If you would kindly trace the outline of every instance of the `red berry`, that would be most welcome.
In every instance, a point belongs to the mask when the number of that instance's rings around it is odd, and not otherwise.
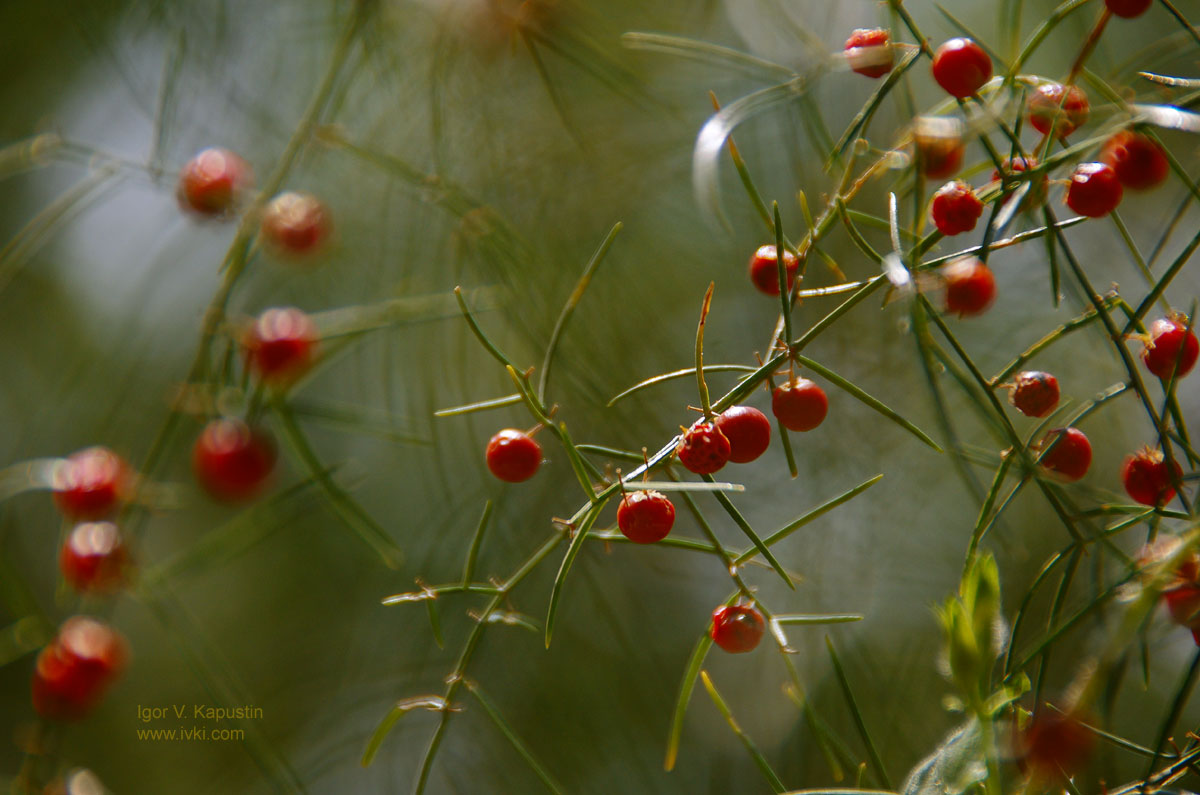
[[[1193,583],[1180,583],[1163,591],[1163,597],[1173,621],[1182,626],[1192,629],[1194,633],[1200,633],[1200,587]]]
[[[1015,376],[1009,402],[1026,416],[1038,418],[1046,416],[1057,405],[1060,395],[1058,383],[1053,375],[1040,371],[1023,371]]]
[[[629,540],[641,544],[651,544],[661,540],[669,534],[675,518],[675,509],[673,503],[661,492],[650,490],[640,490],[626,494],[618,507],[617,516],[618,527]]]
[[[1127,188],[1134,190],[1145,190],[1155,187],[1166,179],[1169,169],[1167,157],[1158,143],[1146,136],[1132,131],[1123,130],[1110,137],[1101,150],[1100,159],[1112,167],[1121,183]]]
[[[535,474],[540,466],[542,458],[541,448],[533,438],[524,432],[512,428],[502,430],[491,437],[486,448],[486,463],[493,475],[503,481],[515,483],[527,480]]]
[[[294,192],[285,192],[276,196],[265,207],[261,224],[261,234],[276,250],[286,254],[303,255],[315,252],[328,237],[331,231],[331,223],[327,209],[321,201],[310,194]]]
[[[937,83],[953,97],[964,98],[974,94],[992,77],[992,64],[990,58],[981,47],[969,38],[955,38],[944,43],[938,48],[933,57],[932,72]]]
[[[890,41],[889,33],[884,29],[855,29],[844,45],[844,54],[851,69],[855,72],[871,78],[878,78],[890,72],[893,66],[894,56]]]
[[[1038,86],[1028,101],[1030,123],[1040,134],[1049,135],[1052,129],[1057,137],[1065,138],[1087,121],[1089,114],[1089,104],[1086,94],[1075,85],[1066,86],[1055,83],[1047,83]]]
[[[1048,184],[1048,177],[1043,173],[1040,179],[1030,180],[1031,184],[1023,199],[1023,206],[1027,209],[1033,209],[1041,206],[1045,202]],[[1038,161],[1032,156],[1026,157],[1018,156],[1014,158],[1007,158],[1002,162],[1005,172],[1019,173],[1034,170],[1038,165]],[[999,170],[993,170],[991,178],[993,182],[1002,180],[1002,175]]]
[[[1180,465],[1173,461],[1170,467],[1161,451],[1145,448],[1135,454],[1127,457],[1123,464],[1121,472],[1122,481],[1127,494],[1138,503],[1149,506],[1161,506],[1170,501],[1175,495],[1175,487],[1171,484],[1183,474]]]
[[[1034,716],[1022,735],[1020,741],[1021,761],[1037,777],[1044,779],[1061,779],[1064,775],[1070,777],[1077,773],[1086,765],[1094,746],[1094,736],[1075,715],[1043,710]]]
[[[1047,433],[1040,443],[1040,449],[1046,452],[1042,455],[1039,463],[1044,469],[1056,473],[1068,482],[1077,481],[1085,475],[1091,463],[1092,453],[1090,442],[1083,432],[1073,427],[1053,429]]]
[[[132,480],[126,462],[109,448],[97,446],[79,451],[57,464],[53,471],[52,480],[55,501],[60,511],[68,518],[78,520],[100,519],[112,513],[121,501],[128,498]]]
[[[204,429],[194,444],[192,460],[194,473],[201,486],[214,498],[224,501],[242,501],[256,496],[263,488],[275,465],[276,449],[270,437],[263,430],[252,428],[238,419],[218,419],[210,422]]]
[[[941,269],[946,288],[945,304],[947,312],[957,314],[961,317],[977,315],[986,310],[995,299],[996,287],[994,277],[991,271],[983,262],[973,257],[964,257],[953,261]]]
[[[312,366],[318,334],[315,324],[304,312],[295,308],[272,308],[262,313],[250,327],[245,335],[244,344],[250,365],[264,381],[275,386],[285,386],[299,378]]]
[[[1114,15],[1124,18],[1133,18],[1139,16],[1146,11],[1150,6],[1153,0],[1105,0],[1105,5]]]
[[[1103,163],[1094,162],[1080,164],[1072,174],[1067,194],[1067,203],[1071,210],[1081,215],[1095,218],[1104,216],[1117,207],[1123,195],[1123,188],[1114,169]]]
[[[65,580],[79,591],[105,592],[118,588],[123,584],[128,563],[128,554],[118,527],[110,522],[90,522],[77,525],[68,536],[61,549],[59,560],[60,571]]]
[[[946,179],[958,172],[961,167],[965,151],[962,123],[956,119],[941,117],[919,117],[914,126],[913,136],[915,153],[919,168],[924,176],[931,179]]]
[[[1161,379],[1167,380],[1174,371],[1177,378],[1181,378],[1192,370],[1200,353],[1200,342],[1192,331],[1188,329],[1186,322],[1173,318],[1159,318],[1152,323],[1149,330],[1149,338],[1142,353],[1142,359],[1149,371]]]
[[[712,615],[711,637],[718,646],[729,653],[740,653],[752,651],[758,644],[764,632],[764,621],[762,615],[752,605],[744,604],[740,605],[722,606],[715,609]]]
[[[771,433],[771,424],[765,415],[756,408],[741,405],[731,407],[715,418],[715,425],[729,441],[731,450],[729,460],[735,463],[747,463],[759,458],[769,445]]]
[[[187,163],[181,171],[177,193],[180,204],[186,209],[204,216],[217,216],[227,214],[233,209],[239,194],[251,181],[250,169],[242,159],[230,151],[211,147],[200,152]]]
[[[129,655],[128,646],[123,637],[109,626],[94,619],[76,616],[63,623],[56,638],[39,653],[32,681],[32,698],[35,709],[46,718],[76,720],[86,716],[99,702],[107,688],[125,668]]]
[[[772,412],[785,428],[799,432],[809,431],[819,426],[827,414],[828,400],[824,390],[814,382],[805,378],[796,378],[775,388],[772,393]]]
[[[969,185],[961,181],[953,181],[947,183],[934,194],[931,206],[931,216],[936,227],[943,235],[951,236],[970,231],[974,229],[983,211],[983,204]]]
[[[731,444],[715,423],[701,419],[683,432],[676,448],[676,454],[685,468],[696,474],[711,474],[721,469],[730,458]]]
[[[752,257],[749,264],[749,276],[754,285],[759,291],[771,296],[779,296],[779,290],[778,271],[776,249],[774,245],[765,245],[758,248]],[[799,265],[796,256],[785,249],[784,256],[784,264],[788,289],[792,288]]]

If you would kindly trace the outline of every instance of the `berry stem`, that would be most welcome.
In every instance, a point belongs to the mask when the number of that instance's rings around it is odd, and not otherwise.
[[[696,333],[695,352],[695,371],[700,401],[705,422],[711,422],[714,417],[714,413],[704,375],[703,358],[703,341],[704,331],[715,285],[715,282],[710,282],[702,303],[701,311]]]
[[[1085,63],[1098,43],[1112,15],[1111,10],[1106,7],[1101,14],[1092,30],[1080,50],[1072,66],[1065,83],[1067,85],[1074,84]]]
[[[778,202],[772,203],[776,244],[776,264],[783,323],[785,345],[792,337],[791,306],[791,291],[788,286],[783,245],[783,236],[782,225]],[[801,283],[801,278],[798,273],[794,284],[798,288]]]

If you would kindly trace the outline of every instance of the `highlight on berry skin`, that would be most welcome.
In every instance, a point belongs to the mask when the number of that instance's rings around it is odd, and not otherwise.
[[[797,432],[806,432],[817,428],[827,416],[828,400],[826,393],[818,384],[806,378],[796,377],[775,388],[772,392],[772,412],[782,425],[789,430]]]
[[[994,276],[990,268],[977,258],[969,256],[957,259],[949,263],[941,269],[941,276],[945,286],[945,306],[948,313],[964,317],[974,316],[982,313],[993,303],[996,293],[996,286]]]
[[[1119,204],[1123,195],[1123,187],[1114,169],[1105,163],[1094,162],[1079,164],[1071,175],[1066,198],[1068,207],[1078,214],[1093,218],[1103,217],[1115,209]]]
[[[1010,388],[1009,400],[1011,404],[1026,416],[1036,418],[1046,417],[1057,405],[1060,398],[1060,392],[1057,380],[1052,374],[1041,371],[1022,371],[1015,376]]]
[[[31,683],[31,695],[34,708],[43,717],[55,720],[73,721],[83,719],[99,704],[107,690],[126,668],[130,654],[128,644],[122,635],[106,623],[90,617],[74,616],[62,624],[57,635],[38,655]]]
[[[752,604],[736,604],[717,607],[713,612],[710,635],[715,644],[728,653],[746,653],[757,647],[764,633],[765,623],[761,614]]]
[[[1050,135],[1052,131],[1057,138],[1065,138],[1085,123],[1089,116],[1089,104],[1086,94],[1078,86],[1072,85],[1065,86],[1057,83],[1045,83],[1035,88],[1028,101],[1029,120],[1032,127],[1043,135]]]
[[[91,520],[104,518],[112,514],[130,495],[132,488],[132,475],[124,459],[107,447],[95,446],[77,452],[56,464],[51,475],[55,503],[64,516],[73,520]]]
[[[317,197],[307,193],[288,191],[275,196],[264,208],[261,223],[261,236],[275,252],[284,256],[307,257],[320,252],[331,235],[332,223],[328,209]]]
[[[748,463],[757,459],[764,453],[770,444],[771,432],[771,423],[763,413],[755,408],[743,405],[737,405],[729,408],[716,417],[715,422],[716,426],[727,439],[730,445],[729,461],[736,463]]]
[[[969,184],[959,180],[946,183],[935,193],[931,203],[931,217],[938,231],[948,237],[971,231],[975,228],[983,210],[983,204]]]
[[[760,246],[751,257],[748,268],[749,276],[756,289],[767,295],[774,296],[779,296],[779,286],[777,256],[776,248],[774,244]],[[797,257],[785,249],[783,258],[788,291],[793,287],[799,264]]]
[[[1145,135],[1131,130],[1122,130],[1110,137],[1102,147],[1099,159],[1113,168],[1121,184],[1127,189],[1138,191],[1149,190],[1159,185],[1167,178],[1170,166],[1165,153],[1157,142]]]
[[[618,527],[623,535],[631,541],[640,544],[653,544],[663,539],[670,533],[675,517],[675,507],[667,496],[654,490],[639,490],[626,493],[618,507],[617,514]]]
[[[1144,346],[1141,356],[1143,363],[1152,374],[1165,381],[1174,374],[1176,378],[1182,378],[1192,370],[1200,356],[1200,343],[1193,330],[1189,329],[1186,317],[1181,314],[1157,319],[1150,326],[1147,335],[1143,338]]]
[[[1162,451],[1146,447],[1124,459],[1121,471],[1122,483],[1127,494],[1136,502],[1151,507],[1161,507],[1173,499],[1176,493],[1175,484],[1182,477],[1182,468],[1177,461],[1168,462]]]
[[[62,578],[77,591],[102,593],[114,591],[124,585],[129,561],[128,553],[119,529],[115,523],[103,521],[99,522],[87,522],[76,525],[68,535],[60,550],[59,565]]]
[[[951,96],[962,99],[973,95],[991,78],[993,70],[990,58],[978,44],[969,38],[954,38],[940,45],[933,56],[932,71],[935,81]]]
[[[855,29],[844,44],[844,56],[852,71],[870,78],[879,78],[890,72],[894,63],[894,54],[888,31],[877,28],[872,29]]]
[[[490,438],[485,450],[485,458],[488,469],[495,477],[505,482],[518,483],[530,479],[539,469],[542,459],[541,447],[529,434],[516,429],[508,428],[500,431]]]
[[[263,429],[250,426],[240,419],[220,418],[208,423],[194,443],[192,459],[193,469],[196,479],[208,494],[219,501],[232,502],[246,501],[259,495],[264,489],[275,466],[277,454],[274,442]]]
[[[1093,452],[1090,441],[1084,433],[1076,428],[1068,427],[1052,429],[1043,437],[1037,449],[1043,452],[1038,463],[1044,470],[1053,473],[1066,482],[1074,482],[1084,477],[1090,467]]]
[[[914,157],[921,174],[928,179],[946,179],[952,177],[961,169],[965,153],[964,128],[962,121],[954,117],[920,116],[915,120],[913,130]]]
[[[218,217],[232,214],[240,196],[252,183],[251,170],[244,160],[229,150],[218,148],[210,148],[197,153],[181,170],[177,191],[177,198],[184,209],[203,217]]]
[[[315,358],[315,351],[319,335],[316,326],[307,314],[294,307],[267,309],[247,329],[243,338],[243,344],[250,367],[267,384],[278,387],[287,386],[305,374],[311,367]]]

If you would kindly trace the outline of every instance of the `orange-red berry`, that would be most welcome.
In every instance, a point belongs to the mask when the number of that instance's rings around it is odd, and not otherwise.
[[[983,211],[983,204],[969,184],[961,181],[953,181],[945,184],[935,193],[931,203],[931,217],[939,232],[946,236],[954,236],[974,229]]]
[[[763,245],[757,249],[750,261],[748,270],[751,281],[757,289],[765,294],[775,296],[779,296],[779,285],[776,247],[772,245]],[[785,249],[783,259],[788,290],[792,288],[799,265],[798,260],[795,255]]]
[[[894,61],[894,56],[888,31],[877,28],[873,29],[855,29],[844,44],[844,55],[851,69],[855,72],[871,78],[879,78],[891,71]]]
[[[731,407],[716,417],[715,424],[730,443],[729,461],[736,463],[748,463],[760,457],[770,444],[771,424],[765,415],[757,409],[749,406],[739,405]]]
[[[985,51],[975,42],[968,38],[955,38],[944,43],[938,48],[933,57],[932,70],[934,78],[939,85],[953,97],[964,98],[974,94],[992,77],[992,63]]]
[[[251,182],[250,168],[239,156],[225,149],[211,148],[202,151],[192,158],[182,169],[179,180],[177,194],[181,206],[199,215],[212,217],[229,214],[234,209],[238,196]]]
[[[963,317],[977,315],[986,310],[995,299],[996,289],[994,277],[990,269],[976,257],[964,257],[948,263],[941,272],[946,288],[945,301],[946,311]]]
[[[98,592],[111,591],[123,585],[129,561],[128,554],[118,527],[110,522],[86,522],[75,526],[66,539],[60,551],[59,561],[60,571],[65,581],[79,591]]]
[[[1065,138],[1087,121],[1089,114],[1089,103],[1086,95],[1081,89],[1074,85],[1065,86],[1057,83],[1046,83],[1037,87],[1028,102],[1030,124],[1042,135],[1050,135],[1052,128],[1056,137]]]
[[[1027,209],[1033,209],[1041,206],[1045,201],[1048,185],[1048,177],[1043,173],[1039,178],[1032,180],[1029,188],[1023,199],[1023,206]],[[1033,170],[1037,168],[1039,162],[1033,157],[1018,156],[1014,158],[1006,158],[1002,163],[1005,172],[1019,173]],[[993,182],[1002,180],[1002,173],[998,170],[993,170],[991,177]]]
[[[1043,468],[1058,475],[1068,482],[1076,481],[1083,477],[1089,469],[1092,457],[1092,448],[1086,435],[1074,427],[1051,429],[1040,442],[1040,449],[1044,451],[1039,462]]]
[[[697,474],[712,474],[721,469],[729,461],[731,450],[730,443],[714,422],[701,419],[695,423],[682,434],[676,448],[676,453],[681,464],[690,471]]]
[[[1105,0],[1106,7],[1116,16],[1124,18],[1134,18],[1139,16],[1145,12],[1152,4],[1152,0]]]
[[[715,643],[726,652],[735,653],[742,653],[751,651],[758,645],[764,632],[765,626],[761,613],[751,605],[744,604],[717,607],[713,612],[710,635]]]
[[[1079,164],[1072,174],[1067,193],[1067,203],[1071,210],[1081,215],[1094,218],[1106,215],[1117,207],[1123,197],[1123,188],[1114,169],[1105,163],[1094,162]]]
[[[107,689],[126,667],[129,656],[128,644],[122,636],[108,625],[92,618],[77,616],[64,622],[55,639],[40,652],[37,659],[31,685],[33,705],[42,716],[52,719],[75,720],[83,718],[99,703]]]
[[[52,477],[55,501],[60,511],[69,519],[78,520],[100,519],[109,515],[129,496],[132,480],[128,466],[122,458],[107,447],[95,446],[76,452],[55,466]]]
[[[204,429],[194,444],[192,460],[194,474],[202,487],[214,498],[223,501],[241,501],[255,497],[261,492],[273,470],[276,460],[276,447],[264,430],[251,427],[241,420],[224,418],[211,421]]]
[[[1060,395],[1057,379],[1051,374],[1040,371],[1022,371],[1015,376],[1009,402],[1026,416],[1040,418],[1050,413],[1058,403]]]
[[[500,431],[491,438],[486,446],[485,455],[488,468],[494,476],[501,480],[513,483],[522,482],[532,477],[540,467],[542,459],[541,446],[528,434],[519,430],[509,428]]]
[[[812,430],[819,426],[827,415],[828,405],[827,395],[819,385],[807,378],[795,378],[775,388],[772,393],[772,412],[784,427],[792,431],[803,432]]]
[[[1110,137],[1101,150],[1100,160],[1111,166],[1124,187],[1133,190],[1146,190],[1155,187],[1165,180],[1169,171],[1169,164],[1166,156],[1159,144],[1145,135],[1124,129]]]
[[[248,329],[243,341],[251,368],[267,383],[276,386],[286,386],[307,372],[313,363],[318,337],[317,328],[307,314],[297,308],[272,308],[263,312]]]
[[[264,208],[261,224],[261,232],[264,239],[278,252],[297,256],[315,253],[328,238],[331,232],[332,225],[327,208],[320,200],[310,194],[297,192],[285,192],[274,197]]]
[[[1127,457],[1123,463],[1121,473],[1123,485],[1127,493],[1132,499],[1141,504],[1156,507],[1164,505],[1174,497],[1176,492],[1173,483],[1183,474],[1179,462],[1171,461],[1170,466],[1161,451],[1145,448],[1140,451]]]
[[[1167,380],[1174,372],[1177,378],[1183,377],[1193,369],[1200,354],[1200,342],[1192,331],[1188,329],[1186,321],[1171,317],[1164,317],[1154,321],[1149,328],[1149,336],[1142,354],[1142,359],[1148,370],[1161,379]]]
[[[667,536],[672,528],[675,516],[674,504],[662,493],[652,490],[641,490],[627,493],[618,506],[617,519],[619,529],[629,540],[641,544],[651,544],[661,540]]]
[[[918,117],[914,126],[913,135],[915,155],[919,169],[923,176],[932,179],[946,179],[957,173],[961,167],[965,152],[965,143],[963,137],[963,125],[958,119],[943,117],[926,117]]]

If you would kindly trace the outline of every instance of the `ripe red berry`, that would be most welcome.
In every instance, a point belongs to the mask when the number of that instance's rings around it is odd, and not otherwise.
[[[986,310],[994,300],[996,292],[995,280],[991,271],[985,264],[975,257],[963,257],[951,262],[941,269],[946,288],[945,303],[947,312],[959,315],[961,317],[977,315]]]
[[[617,520],[620,531],[631,541],[641,544],[651,544],[661,540],[669,534],[675,518],[675,509],[673,503],[661,492],[650,490],[628,492],[622,500],[617,510]]]
[[[105,447],[96,446],[79,451],[57,464],[53,471],[52,480],[55,501],[60,511],[69,519],[80,520],[100,519],[112,513],[122,501],[129,496],[132,480],[128,467],[124,460],[111,450]]]
[[[1152,0],[1105,0],[1106,7],[1116,16],[1124,18],[1135,18],[1145,12],[1152,5]]]
[[[521,431],[509,428],[496,433],[488,442],[485,453],[487,466],[493,475],[503,481],[515,483],[527,480],[535,474],[540,466],[542,458],[541,447],[531,436]]]
[[[983,211],[983,204],[970,186],[962,181],[953,181],[947,183],[935,193],[931,205],[931,216],[936,227],[944,236],[951,236],[970,231],[974,229]]]
[[[1094,162],[1080,164],[1072,174],[1067,193],[1067,203],[1071,210],[1081,215],[1095,218],[1104,216],[1117,207],[1123,195],[1123,188],[1114,169],[1103,163]]]
[[[263,312],[249,328],[243,341],[250,365],[264,381],[274,386],[286,386],[304,374],[311,367],[314,357],[318,334],[315,324],[304,312],[295,308],[272,308]]]
[[[252,181],[249,166],[237,155],[225,149],[211,148],[202,151],[192,158],[181,171],[177,193],[178,200],[184,208],[203,216],[218,216],[230,213],[234,208],[239,194]]]
[[[828,399],[823,389],[813,381],[805,378],[796,378],[775,388],[772,393],[772,413],[789,430],[800,432],[809,431],[819,426],[825,418],[828,408]]]
[[[1075,715],[1043,710],[1035,715],[1021,736],[1019,744],[1021,763],[1037,778],[1058,780],[1075,775],[1086,765],[1095,744],[1093,735]]]
[[[1166,504],[1175,496],[1175,487],[1171,484],[1183,474],[1179,463],[1172,461],[1170,467],[1161,451],[1145,448],[1132,455],[1127,457],[1122,465],[1121,476],[1124,487],[1128,495],[1140,504],[1157,507]]]
[[[127,664],[129,655],[128,645],[122,636],[106,624],[91,618],[76,616],[63,623],[56,638],[39,653],[32,680],[32,698],[35,709],[43,716],[52,719],[77,720],[84,717],[98,704],[107,688],[121,673]]]
[[[1174,622],[1191,630],[1197,646],[1200,646],[1200,586],[1193,582],[1179,582],[1164,590],[1162,595],[1171,617]]]
[[[249,426],[241,420],[224,418],[211,421],[204,429],[194,444],[192,460],[194,473],[201,486],[214,498],[224,501],[242,501],[256,496],[263,488],[275,465],[276,449],[270,437],[263,431]]]
[[[759,291],[771,296],[779,296],[779,290],[778,271],[776,249],[774,245],[765,245],[758,248],[752,257],[749,264],[749,276],[754,285]],[[792,288],[799,265],[798,261],[795,255],[785,249],[783,257],[788,289]]]
[[[715,643],[726,652],[733,653],[749,652],[757,646],[764,632],[764,620],[758,610],[748,603],[718,607],[713,611],[710,635]]]
[[[740,405],[731,407],[715,418],[715,425],[729,441],[731,450],[729,460],[735,463],[748,463],[760,457],[770,444],[771,424],[765,415],[757,409],[749,406]]]
[[[1060,395],[1057,379],[1051,374],[1040,371],[1022,371],[1014,379],[1013,388],[1010,394],[1010,403],[1026,416],[1038,418],[1045,416],[1057,406]]]
[[[77,525],[68,536],[61,549],[59,560],[60,571],[64,579],[78,591],[105,592],[119,588],[124,582],[129,558],[118,527],[110,522],[90,522]]]
[[[1125,188],[1136,190],[1145,190],[1155,187],[1166,179],[1169,169],[1169,163],[1163,150],[1155,141],[1139,133],[1126,130],[1115,133],[1110,137],[1101,150],[1100,159],[1114,169],[1118,178]]]
[[[1040,134],[1049,135],[1052,129],[1057,137],[1065,138],[1087,121],[1089,114],[1089,104],[1086,94],[1075,85],[1066,86],[1055,83],[1046,83],[1037,87],[1028,102],[1030,123]]]
[[[690,471],[697,474],[711,474],[721,469],[729,461],[731,450],[730,443],[714,422],[700,419],[682,434],[676,448],[676,453],[681,464]]]
[[[963,139],[963,125],[959,120],[945,117],[926,117],[918,117],[914,126],[913,135],[915,154],[919,169],[924,176],[931,179],[946,179],[958,172],[961,167],[965,151],[965,143]]]
[[[1077,481],[1086,474],[1092,460],[1092,449],[1089,440],[1083,432],[1073,427],[1053,429],[1047,433],[1040,443],[1040,449],[1046,452],[1042,455],[1039,463],[1044,469],[1056,473],[1063,479],[1069,482]]]
[[[876,28],[877,29],[855,29],[844,45],[844,54],[851,69],[855,72],[871,78],[878,78],[890,72],[893,66],[894,56],[888,31]]]
[[[1200,342],[1192,331],[1187,328],[1187,321],[1175,318],[1161,318],[1154,321],[1149,328],[1149,338],[1142,353],[1142,359],[1149,371],[1161,379],[1167,380],[1174,371],[1177,378],[1181,378],[1192,370],[1200,353]]]
[[[969,38],[956,38],[943,43],[934,54],[932,68],[934,78],[938,84],[952,96],[963,99],[974,94],[992,77],[992,64],[990,58],[980,46]]]
[[[1032,209],[1042,206],[1046,198],[1048,183],[1048,177],[1043,173],[1039,179],[1031,180],[1031,184],[1023,200],[1023,208]],[[1026,157],[1018,156],[1014,158],[1006,158],[1002,164],[1006,172],[1019,173],[1034,170],[1038,165],[1038,161],[1032,156]],[[993,170],[991,177],[993,182],[1002,180],[1002,175],[999,170]]]
[[[261,224],[261,233],[265,240],[279,252],[291,255],[304,255],[314,253],[329,237],[332,226],[327,209],[319,199],[307,193],[285,192],[274,197],[264,208]]]

